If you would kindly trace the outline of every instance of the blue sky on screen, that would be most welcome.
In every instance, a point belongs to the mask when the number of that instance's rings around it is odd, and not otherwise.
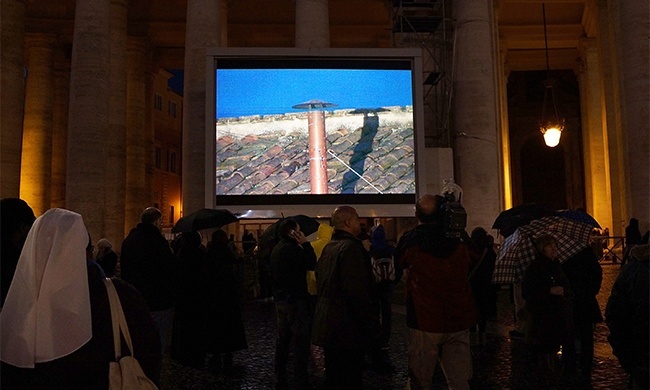
[[[389,106],[399,106],[412,105],[412,83],[410,70],[356,70],[334,69],[217,69],[216,74],[217,92],[216,113],[218,118],[289,113],[306,111],[292,108],[292,106],[314,99],[338,104],[330,110],[337,109],[374,108]]]

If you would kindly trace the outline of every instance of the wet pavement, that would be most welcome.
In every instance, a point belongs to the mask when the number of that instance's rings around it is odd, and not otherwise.
[[[275,315],[273,302],[253,301],[245,304],[244,313],[249,348],[235,353],[233,369],[227,372],[213,372],[207,366],[201,369],[185,367],[166,357],[163,362],[162,389],[273,389],[273,363],[275,339]],[[509,290],[503,289],[498,292],[498,315],[488,323],[485,344],[472,346],[474,375],[471,385],[471,389],[546,389],[545,378],[536,371],[537,364],[523,340],[512,339],[507,335],[513,324],[513,309]],[[368,389],[404,389],[406,384],[407,362],[406,354],[408,330],[405,323],[404,306],[394,305],[393,330],[390,342],[391,363],[396,367],[394,373],[377,373],[369,368],[364,373],[364,386]],[[626,389],[627,376],[612,353],[607,340],[608,331],[605,323],[595,325],[595,353],[591,389]],[[603,313],[611,288],[620,268],[619,264],[603,264],[603,284],[598,299]],[[323,388],[324,374],[322,351],[312,347],[311,378],[315,389]],[[434,389],[447,389],[441,370],[436,369]],[[559,384],[559,388],[579,388],[567,379]]]

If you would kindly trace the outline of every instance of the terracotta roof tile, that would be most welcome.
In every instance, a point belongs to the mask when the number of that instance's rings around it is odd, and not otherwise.
[[[220,164],[217,174],[219,182],[220,193],[246,193],[263,194],[310,193],[308,135],[295,131],[276,131],[262,134],[247,134],[237,137],[233,135],[220,137],[217,141],[217,160]],[[352,130],[343,126],[327,132],[326,147],[334,152],[338,159],[327,153],[328,165],[328,185],[330,193],[338,193],[342,190],[344,180],[347,184],[344,190],[366,193],[377,193],[377,189],[369,185],[350,171],[350,167],[363,173],[363,177],[383,192],[414,192],[414,182],[415,174],[412,168],[413,164],[403,161],[404,157],[414,156],[412,129],[398,128],[391,124],[374,129],[367,127],[358,127]],[[274,116],[273,119],[277,125],[282,116]],[[255,118],[243,118],[242,122],[251,122]],[[364,123],[372,125],[372,121]]]

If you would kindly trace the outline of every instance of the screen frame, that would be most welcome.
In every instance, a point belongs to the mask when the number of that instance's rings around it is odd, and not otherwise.
[[[207,50],[206,59],[205,174],[205,200],[207,208],[226,208],[235,213],[276,218],[296,214],[306,214],[316,217],[329,217],[333,209],[338,205],[345,204],[355,207],[361,217],[414,217],[414,204],[425,182],[424,173],[424,126],[422,50],[415,48],[358,48],[352,49],[338,48],[213,48]],[[412,74],[414,146],[415,160],[415,194],[390,194],[380,195],[358,194],[298,195],[216,195],[216,181],[214,177],[216,166],[216,72],[219,60],[268,60],[272,59],[301,60],[336,60],[365,62],[370,61],[407,61],[411,63]]]

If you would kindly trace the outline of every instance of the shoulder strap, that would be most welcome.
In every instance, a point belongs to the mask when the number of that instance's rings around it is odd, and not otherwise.
[[[107,291],[109,300],[112,322],[114,344],[115,356],[117,362],[121,357],[121,347],[120,330],[124,338],[126,343],[133,357],[134,353],[130,335],[130,334],[122,308],[118,294],[112,281],[110,278],[105,278],[104,281]]]

